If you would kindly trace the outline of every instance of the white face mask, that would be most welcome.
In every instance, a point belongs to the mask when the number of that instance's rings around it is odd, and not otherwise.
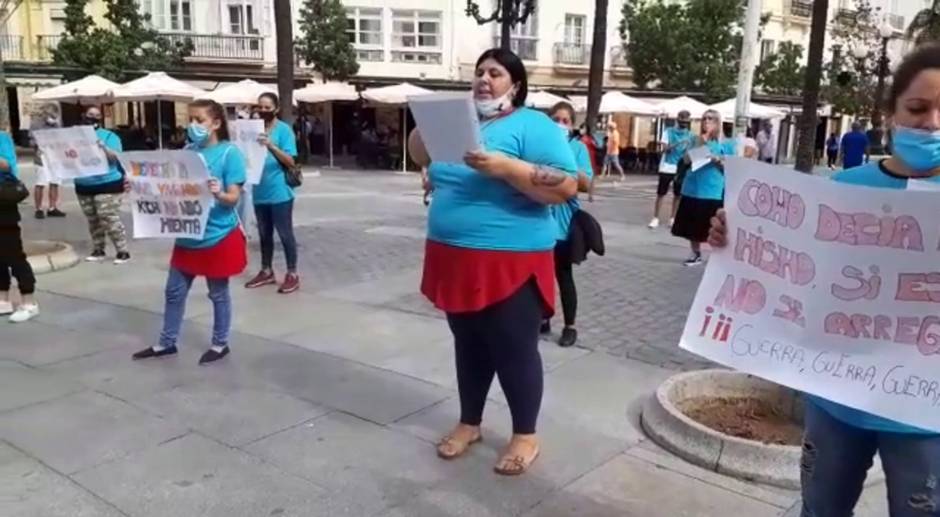
[[[476,109],[480,117],[485,118],[489,118],[497,115],[511,106],[511,96],[515,92],[511,89],[503,95],[497,98],[481,100],[475,100]]]

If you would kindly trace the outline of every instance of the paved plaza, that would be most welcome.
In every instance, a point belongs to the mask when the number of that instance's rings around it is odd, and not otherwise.
[[[436,458],[433,444],[454,424],[458,411],[451,341],[445,321],[418,293],[426,212],[416,177],[384,172],[326,170],[308,177],[296,201],[295,221],[300,249],[301,292],[284,297],[271,288],[247,291],[241,285],[258,267],[257,239],[251,243],[251,269],[231,285],[235,309],[231,357],[209,367],[197,367],[198,356],[208,347],[212,314],[204,283],[198,279],[189,300],[179,356],[162,360],[132,363],[130,353],[153,344],[160,326],[170,242],[133,241],[131,264],[88,264],[38,277],[42,316],[26,325],[0,324],[0,517],[335,517],[566,517],[649,517],[798,516],[798,493],[747,483],[690,465],[650,443],[639,427],[640,406],[662,380],[680,371],[707,367],[708,362],[678,349],[677,341],[702,270],[682,267],[688,248],[663,229],[651,233],[646,227],[655,188],[653,177],[631,177],[625,184],[603,183],[588,209],[602,221],[609,251],[575,269],[580,298],[578,347],[563,350],[549,340],[541,343],[547,382],[540,427],[544,450],[529,475],[509,480],[491,471],[510,433],[509,413],[498,385],[494,385],[484,424],[484,442],[463,458],[449,463]],[[22,205],[26,238],[68,241],[82,253],[89,252],[88,233],[71,189],[67,188],[64,220],[34,221],[31,205]],[[883,485],[867,489],[859,516],[885,516]]]

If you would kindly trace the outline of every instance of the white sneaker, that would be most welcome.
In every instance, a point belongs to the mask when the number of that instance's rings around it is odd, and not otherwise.
[[[674,226],[675,218],[671,218],[669,222],[669,228],[672,228]]]
[[[39,315],[39,306],[36,304],[23,304],[18,307],[14,313],[10,316],[9,321],[12,323],[20,323],[28,321]]]
[[[0,315],[8,315],[14,313],[14,308],[11,302],[7,301],[0,301]]]
[[[660,225],[660,221],[659,219],[654,217],[650,222],[648,225],[649,230],[650,229],[655,229],[659,227]]]

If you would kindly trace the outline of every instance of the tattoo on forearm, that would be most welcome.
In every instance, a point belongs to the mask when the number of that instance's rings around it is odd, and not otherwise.
[[[535,165],[531,175],[531,181],[534,186],[541,186],[554,187],[562,184],[569,175],[564,172],[551,167],[539,165]]]

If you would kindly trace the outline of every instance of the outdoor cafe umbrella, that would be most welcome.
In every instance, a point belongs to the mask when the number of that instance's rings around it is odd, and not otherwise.
[[[263,84],[250,79],[246,79],[235,83],[221,86],[212,91],[201,94],[197,99],[207,99],[215,101],[223,105],[253,105],[257,104],[258,99],[262,93],[272,93],[277,94],[278,90],[275,85]]]
[[[709,109],[709,106],[688,96],[681,96],[679,97],[663,101],[656,105],[661,111],[663,115],[669,118],[677,118],[680,111],[688,111],[692,119],[701,119],[705,111]]]
[[[747,117],[753,119],[780,119],[785,117],[786,113],[777,109],[751,102],[748,108]],[[735,117],[735,109],[736,99],[732,98],[723,102],[712,105],[709,108],[718,112],[725,121],[734,121]]]
[[[546,110],[550,109],[560,102],[566,102],[570,104],[573,102],[563,97],[558,96],[543,90],[530,93],[527,97],[525,104],[530,107],[541,110]]]
[[[432,91],[415,86],[409,83],[401,83],[401,84],[364,90],[361,94],[364,99],[370,102],[381,104],[397,105],[402,107],[402,136],[403,152],[402,169],[404,173],[407,169],[407,112],[406,114],[408,98],[416,96],[425,95],[433,93]]]
[[[629,96],[617,91],[611,91],[604,94],[601,99],[599,113],[607,114],[614,113],[625,113],[642,116],[659,116],[662,114],[660,109],[656,106],[639,99]]]
[[[158,143],[160,148],[163,148],[162,121],[162,112],[159,105],[159,101],[186,102],[191,101],[196,97],[207,92],[182,81],[172,78],[164,72],[154,72],[119,86],[113,90],[113,100],[133,102],[144,101],[157,101]]]
[[[31,100],[37,101],[58,102],[85,105],[99,104],[111,101],[112,91],[121,85],[96,75],[89,75],[82,79],[52,87],[32,94]]]
[[[328,145],[329,149],[330,167],[334,167],[333,132],[333,108],[332,103],[335,101],[354,101],[359,98],[359,94],[352,85],[344,82],[327,82],[323,83],[311,83],[305,87],[294,91],[294,99],[300,102],[315,103],[326,103],[328,108],[328,116],[329,138]]]

